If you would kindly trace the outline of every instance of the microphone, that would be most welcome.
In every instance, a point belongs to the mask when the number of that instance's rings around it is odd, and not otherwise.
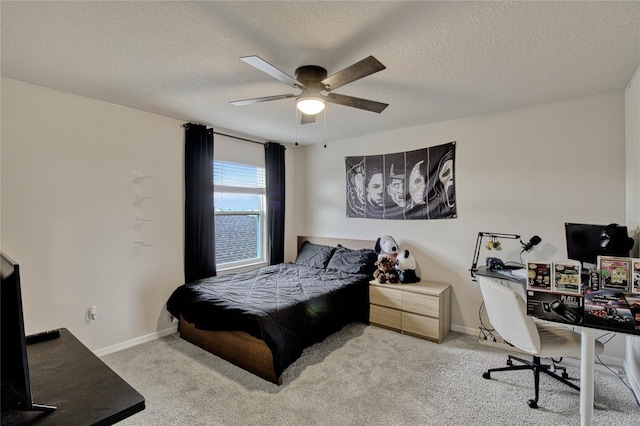
[[[528,252],[532,250],[534,246],[535,246],[541,242],[541,238],[539,236],[535,235],[525,244],[523,244],[523,248],[522,252]]]

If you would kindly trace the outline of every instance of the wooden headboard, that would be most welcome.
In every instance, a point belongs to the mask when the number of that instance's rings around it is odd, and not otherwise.
[[[361,240],[341,238],[311,237],[313,236],[297,236],[297,252],[305,241],[309,241],[311,243],[332,246],[336,246],[340,244],[345,247],[351,249],[364,249],[362,248],[374,249],[376,241],[368,240]]]

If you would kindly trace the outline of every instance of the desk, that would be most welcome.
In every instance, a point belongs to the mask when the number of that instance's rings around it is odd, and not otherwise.
[[[586,426],[592,423],[594,399],[594,373],[595,353],[594,328],[583,327],[579,327],[581,331],[580,389],[580,403],[581,425]],[[502,284],[515,289],[514,286],[520,286],[519,294],[525,294],[526,280],[513,274],[508,271],[490,271],[481,266],[475,274],[501,281]]]
[[[28,345],[27,349],[33,401],[37,403],[56,406],[57,410],[50,412],[31,412],[11,411],[2,413],[2,425],[111,425],[145,409],[145,398],[105,364],[64,327],[58,338]]]
[[[478,275],[489,277],[501,281],[503,285],[504,285],[518,292],[526,302],[526,295],[525,291],[526,287],[526,279],[513,273],[513,270],[498,270],[492,271],[488,269],[484,266],[480,266],[476,272],[477,276]]]

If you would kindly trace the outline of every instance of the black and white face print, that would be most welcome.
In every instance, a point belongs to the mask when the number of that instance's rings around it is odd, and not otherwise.
[[[365,205],[365,168],[364,157],[346,157],[347,181],[346,180],[347,187],[346,195],[347,195],[346,203],[347,207],[347,217],[364,217]]]
[[[456,218],[456,205],[454,169],[455,159],[455,141],[447,144],[401,153],[346,158],[347,182],[347,217],[390,219],[425,219]]]

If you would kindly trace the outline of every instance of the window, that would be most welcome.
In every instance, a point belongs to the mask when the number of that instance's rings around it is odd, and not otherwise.
[[[214,197],[215,213],[216,263],[218,268],[225,269],[266,261],[265,202],[265,171],[263,167],[218,161],[214,161]]]

